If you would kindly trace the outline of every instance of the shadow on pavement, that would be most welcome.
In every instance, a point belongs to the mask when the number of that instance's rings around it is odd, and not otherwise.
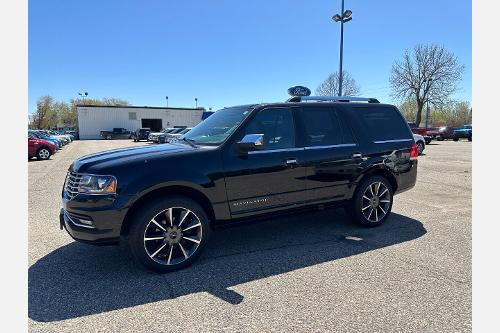
[[[393,213],[383,225],[377,228],[361,228],[351,224],[342,210],[325,210],[300,214],[216,231],[202,256],[191,266],[183,270],[162,275],[141,270],[132,263],[129,252],[123,247],[99,247],[73,242],[46,255],[29,268],[29,317],[35,321],[50,322],[100,313],[173,298],[199,292],[207,292],[231,304],[239,304],[245,297],[227,288],[244,283],[343,258],[415,239],[425,234],[426,230],[419,221]],[[345,236],[356,236],[363,240],[347,240]]]

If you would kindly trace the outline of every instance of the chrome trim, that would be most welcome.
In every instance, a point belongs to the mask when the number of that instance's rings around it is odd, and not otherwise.
[[[280,152],[289,152],[305,150],[305,147],[301,147],[299,148],[288,148],[269,150],[262,150],[252,151],[248,152],[249,156],[251,154],[262,154]]]
[[[395,140],[390,140],[376,141],[372,141],[376,144],[386,143],[397,142],[401,142],[414,141],[414,139],[393,139]]]
[[[71,223],[75,225],[75,226],[82,227],[90,229],[95,229],[95,227],[93,226],[86,225],[79,223],[75,222],[70,216],[68,212],[65,209],[64,212],[64,217],[68,219]]]
[[[334,145],[316,146],[309,146],[305,147],[306,150],[319,149],[335,148],[344,147],[354,147],[358,145],[354,143],[349,143],[351,144],[338,144]]]

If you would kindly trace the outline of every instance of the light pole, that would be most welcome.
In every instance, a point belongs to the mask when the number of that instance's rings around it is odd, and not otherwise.
[[[197,107],[198,104],[198,98],[195,98],[195,103],[197,109],[198,105]]]
[[[425,128],[427,128],[429,127],[430,117],[430,112],[429,99],[427,99],[427,106],[426,115],[425,124]],[[431,83],[432,79],[433,78],[429,78],[427,81],[427,90],[429,90],[429,87]]]
[[[168,107],[168,101],[169,97],[168,96],[164,97],[166,98],[167,109]]]
[[[346,23],[352,20],[352,11],[350,10],[344,10],[344,0],[341,0],[341,11],[342,15],[336,14],[331,18],[336,22],[340,22],[341,24],[340,50],[340,54],[339,75],[339,96],[342,96],[343,71],[343,37],[344,23]]]

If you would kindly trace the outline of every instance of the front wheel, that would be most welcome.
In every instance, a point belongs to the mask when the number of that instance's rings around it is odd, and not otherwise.
[[[208,241],[210,234],[210,227],[208,218],[203,208],[191,199],[177,196],[157,200],[146,206],[137,213],[130,231],[129,240],[130,249],[136,262],[148,269],[162,273],[184,268],[189,265],[198,257]]]
[[[44,147],[41,147],[37,152],[37,159],[42,160],[46,160],[50,158],[51,153],[49,149]]]
[[[356,223],[362,226],[372,227],[381,225],[387,218],[391,212],[393,200],[393,191],[391,186],[387,179],[381,176],[369,176],[359,185],[350,203],[347,207],[347,212]]]

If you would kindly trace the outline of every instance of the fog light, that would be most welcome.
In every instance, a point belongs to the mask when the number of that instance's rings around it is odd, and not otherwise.
[[[93,224],[94,223],[90,220],[80,219],[78,219],[80,223],[85,225],[92,226]]]

